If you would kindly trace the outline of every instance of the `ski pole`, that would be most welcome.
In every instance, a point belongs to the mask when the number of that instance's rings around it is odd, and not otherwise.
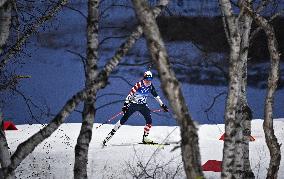
[[[155,113],[156,112],[160,112],[164,110],[162,109],[155,109],[150,111]],[[139,112],[137,115],[141,115]]]
[[[151,110],[151,112],[159,112],[163,110],[164,109],[154,109],[156,110]]]
[[[95,128],[97,129],[103,125],[111,121],[120,115],[124,113],[122,111],[114,115],[104,122]],[[151,110],[151,112],[159,112],[163,110],[164,109],[154,109],[156,110]]]
[[[102,125],[107,123],[114,119],[120,115],[124,113],[122,111],[114,115],[107,120],[103,123],[96,127],[96,129],[97,129],[102,126]]]

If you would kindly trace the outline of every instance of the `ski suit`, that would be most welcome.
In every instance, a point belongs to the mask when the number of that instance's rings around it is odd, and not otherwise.
[[[144,129],[144,132],[148,133],[151,127],[152,123],[151,113],[146,100],[150,93],[154,96],[157,101],[159,102],[160,106],[163,104],[155,89],[155,88],[151,82],[151,85],[147,86],[144,84],[143,80],[141,80],[134,85],[129,93],[126,98],[125,103],[129,105],[128,109],[120,121],[120,124],[123,125],[134,112],[138,111],[143,115],[144,119],[145,117],[146,125]]]
[[[153,141],[152,140],[148,138],[149,132],[152,125],[151,111],[150,110],[147,104],[147,97],[149,96],[150,92],[158,102],[159,103],[161,108],[166,112],[168,112],[168,109],[166,105],[162,102],[155,89],[152,83],[148,83],[153,79],[152,72],[148,71],[144,73],[144,79],[136,83],[132,88],[127,96],[123,107],[122,110],[124,114],[122,118],[114,125],[114,127],[104,140],[102,143],[104,147],[106,144],[112,137],[120,127],[122,125],[123,125],[134,112],[139,111],[143,116],[145,118],[146,124],[144,128],[144,132],[142,142],[145,143],[153,143]]]

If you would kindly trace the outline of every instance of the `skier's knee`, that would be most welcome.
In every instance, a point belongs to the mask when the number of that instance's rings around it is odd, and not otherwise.
[[[125,125],[123,124],[127,121],[122,119],[121,118],[120,122],[121,125]]]

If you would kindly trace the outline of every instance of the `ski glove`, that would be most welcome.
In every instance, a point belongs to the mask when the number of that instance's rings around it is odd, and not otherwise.
[[[123,108],[122,106],[122,111],[124,114],[128,111],[130,104],[131,103],[126,103],[125,101]]]
[[[164,112],[168,112],[169,111],[168,107],[164,104],[162,104],[161,107],[164,111]]]

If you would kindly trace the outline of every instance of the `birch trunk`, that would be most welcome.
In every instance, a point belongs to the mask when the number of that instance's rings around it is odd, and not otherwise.
[[[3,49],[2,49],[4,45],[5,45],[10,33],[11,17],[11,5],[10,1],[0,1],[0,54],[2,53]]]
[[[249,145],[251,134],[251,128],[252,112],[247,102],[246,94],[247,78],[247,60],[245,60],[242,72],[241,87],[241,91],[240,98],[238,102],[237,113],[236,119],[239,121],[239,125],[240,129],[237,131],[241,132],[240,137],[236,139],[240,142],[236,142],[236,149],[239,154],[236,158],[236,164],[235,162],[236,172],[237,178],[251,179],[255,178],[254,174],[251,169],[249,157]],[[242,60],[242,53],[240,57]]]
[[[238,72],[239,74],[237,59],[238,61],[238,55],[240,48],[238,41],[240,39],[235,39],[237,40],[232,40],[232,43],[230,55],[229,80],[228,97],[227,96],[225,115],[225,136],[223,153],[222,170],[222,178],[231,178],[233,177],[234,167],[235,151],[235,147],[236,139],[235,141],[236,133],[236,129],[237,125],[236,118],[236,110],[240,89],[240,84],[239,77]]]
[[[266,97],[265,101],[265,105],[264,120],[263,127],[265,135],[266,142],[270,152],[270,157],[271,157],[267,174],[267,179],[276,179],[278,174],[281,157],[280,145],[278,142],[276,137],[274,133],[273,124],[273,109],[274,97],[279,77],[279,68],[280,54],[279,54],[276,40],[274,32],[275,31],[271,28],[267,28],[271,30],[266,32],[268,39],[268,43],[271,61],[271,70],[269,74],[268,83],[268,88]]]
[[[10,175],[4,177],[3,169],[7,168],[11,163],[10,156],[9,148],[7,142],[5,135],[4,128],[4,122],[1,111],[0,112],[0,165],[0,178],[13,179],[15,178],[14,172],[11,172]]]
[[[75,179],[82,179],[87,178],[88,151],[90,142],[92,137],[92,131],[95,114],[94,103],[95,99],[96,93],[91,94],[93,95],[88,95],[87,99],[84,103],[83,113],[82,116],[83,120],[79,136],[78,135],[77,143],[75,147],[75,155],[74,176]],[[87,49],[86,76],[86,80],[85,84],[86,88],[90,88],[94,87],[94,81],[98,74],[97,64],[98,58],[98,32],[99,12],[98,8],[99,0],[88,0],[88,7],[87,30]]]
[[[4,3],[8,2],[6,1],[8,0],[0,0],[0,7],[4,5]]]
[[[270,157],[271,157],[267,174],[267,179],[275,179],[277,178],[280,164],[281,158],[280,144],[277,141],[277,139],[274,133],[273,124],[273,105],[275,92],[277,88],[277,85],[279,78],[280,53],[279,52],[274,30],[272,26],[267,23],[263,23],[262,28],[263,28],[265,32],[268,39],[268,47],[270,55],[271,63],[271,70],[269,74],[268,83],[268,88],[266,97],[265,102],[265,106],[264,121],[263,126],[265,134],[266,142],[270,152]],[[267,26],[263,26],[264,24]]]
[[[176,118],[180,126],[182,142],[181,147],[182,155],[184,166],[185,171],[188,178],[203,178],[203,173],[201,168],[200,159],[200,155],[198,141],[197,129],[192,120],[180,88],[180,84],[176,78],[174,73],[170,68],[168,56],[157,25],[154,18],[152,13],[149,8],[145,0],[132,0],[133,2],[137,17],[142,25],[147,42],[148,48],[151,53],[152,59],[155,63],[157,67],[159,75],[161,79],[163,91],[168,99],[173,110]]]
[[[280,55],[276,38],[274,29],[268,22],[267,20],[256,13],[249,7],[247,9],[249,13],[256,22],[258,26],[262,28],[266,35],[267,39],[267,43],[270,55],[271,65],[271,69],[269,73],[268,82],[268,86],[267,93],[265,101],[264,118],[263,127],[265,135],[266,142],[269,149],[271,159],[270,160],[269,166],[266,179],[276,179],[278,175],[280,162],[281,160],[281,155],[280,146],[274,133],[273,124],[273,109],[274,95],[277,88],[277,84],[279,79],[279,75]]]
[[[233,15],[232,10],[231,4],[229,0],[219,0],[220,7],[225,20],[226,26],[224,27],[228,27],[228,39],[230,47],[229,68],[229,79],[228,94],[226,103],[225,116],[225,136],[223,152],[222,169],[221,178],[234,178],[234,174],[236,174],[235,165],[235,157],[236,159],[235,151],[236,135],[241,133],[237,133],[237,126],[238,124],[236,120],[236,113],[237,103],[239,98],[240,92],[240,77],[242,66],[239,62],[240,46],[241,38],[239,29],[238,25],[238,21],[239,17],[238,18]]]
[[[248,105],[246,97],[247,75],[247,63],[248,59],[249,39],[251,27],[252,19],[249,15],[245,13],[241,18],[240,16],[238,24],[239,24],[241,35],[241,46],[240,51],[239,62],[242,68],[241,70],[240,89],[240,94],[239,99],[237,104],[236,123],[236,133],[235,156],[236,154],[234,165],[234,178],[247,179],[254,178],[254,175],[251,169],[249,158],[249,145],[251,133],[251,127],[252,113]],[[250,5],[250,0],[243,3]]]

